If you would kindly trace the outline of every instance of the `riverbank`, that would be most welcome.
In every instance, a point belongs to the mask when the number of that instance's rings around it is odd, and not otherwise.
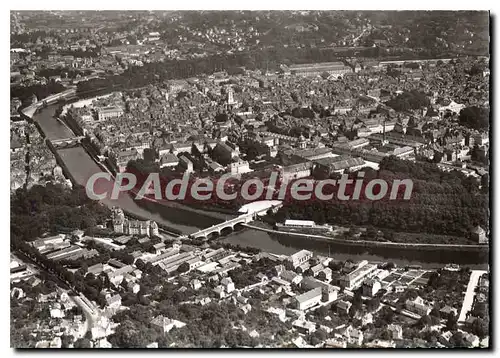
[[[76,108],[80,108],[91,105],[95,99],[96,100],[103,99],[111,96],[118,92],[112,92],[112,93],[100,96],[96,96],[91,98],[83,99],[70,103],[65,104],[62,108],[62,110],[61,117],[65,115],[70,107],[72,106]]]
[[[389,242],[385,242],[366,240],[348,240],[338,239],[331,237],[319,235],[288,232],[279,231],[249,224],[241,224],[251,229],[257,230],[279,235],[286,235],[315,240],[319,240],[348,246],[377,247],[397,248],[401,249],[410,248],[417,248],[427,250],[438,250],[465,251],[489,251],[489,247],[486,245],[474,245],[452,244],[434,244],[412,243]]]
[[[442,252],[438,250],[432,250],[389,248],[354,246],[344,245],[330,242],[326,240],[310,240],[302,237],[292,236],[287,233],[281,233],[267,232],[246,227],[242,230],[219,239],[221,242],[243,247],[256,248],[262,251],[280,255],[290,255],[304,249],[311,251],[316,254],[330,257],[343,261],[350,259],[354,261],[367,260],[371,262],[393,262],[399,266],[418,265],[428,269],[437,269],[451,263],[476,269],[488,269],[489,253],[471,252]]]

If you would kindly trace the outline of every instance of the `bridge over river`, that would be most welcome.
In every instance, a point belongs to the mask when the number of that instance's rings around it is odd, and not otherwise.
[[[207,239],[214,236],[217,237],[224,233],[230,233],[236,228],[243,228],[243,224],[249,223],[257,218],[257,216],[265,215],[269,210],[276,211],[283,206],[282,201],[259,201],[245,205],[242,209],[246,210],[247,212],[237,217],[201,230],[189,235],[190,238],[202,238]]]
[[[82,136],[74,136],[72,137],[66,138],[54,140],[54,139],[50,140],[50,141],[54,147],[54,148],[59,149],[72,147],[81,143],[81,141],[86,137]]]

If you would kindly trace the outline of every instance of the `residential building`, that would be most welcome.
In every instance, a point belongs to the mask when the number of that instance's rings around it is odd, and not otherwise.
[[[376,340],[366,343],[365,343],[364,347],[369,348],[395,348],[396,346],[395,342],[384,340],[376,339]]]
[[[124,113],[122,108],[118,107],[103,107],[105,108],[100,108],[96,109],[97,114],[99,122],[100,121],[107,120],[113,118],[121,117]]]
[[[360,138],[351,141],[345,144],[351,149],[358,149],[366,146],[370,144],[370,143],[369,139],[365,138]]]
[[[373,279],[369,279],[364,282],[364,283],[362,287],[363,295],[365,296],[372,297],[381,289],[381,285],[379,281]]]
[[[313,169],[313,173],[316,175],[327,178],[333,173],[343,174],[346,171],[355,171],[365,166],[365,161],[360,157],[352,157],[349,155],[342,155],[336,157],[314,160]]]
[[[486,237],[486,232],[482,227],[478,225],[472,230],[471,234],[471,238],[476,242],[480,244],[487,243],[489,241],[487,235]]]
[[[127,283],[127,287],[129,291],[135,294],[137,294],[140,290],[141,288],[139,284],[131,281],[128,281]]]
[[[283,181],[288,181],[292,179],[297,179],[309,177],[311,173],[312,162],[308,161],[309,162],[300,163],[287,166],[281,169],[281,177]]]
[[[310,334],[315,332],[316,330],[316,324],[305,320],[297,319],[292,323],[292,327],[294,328],[301,333],[306,334]]]
[[[296,302],[297,308],[301,310],[305,310],[316,305],[321,302],[322,298],[322,287],[318,287],[300,295],[295,296],[294,298]]]
[[[475,347],[479,346],[480,341],[478,336],[475,335],[471,333],[465,332],[463,332],[463,337],[464,339],[470,347]]]
[[[322,301],[327,302],[333,301],[333,300],[337,299],[338,292],[340,287],[330,285],[330,284],[321,281],[315,278],[311,277],[305,277],[300,283],[303,288],[307,289],[322,288]]]
[[[365,280],[373,275],[377,269],[377,266],[373,264],[370,264],[365,260],[359,263],[356,269],[349,273],[344,275],[340,279],[340,283],[345,289],[352,290],[360,286],[363,282]]]
[[[181,155],[179,159],[179,167],[185,173],[190,173],[194,172],[194,167],[192,161],[185,156],[183,155]]]
[[[314,231],[319,233],[330,232],[334,229],[332,226],[327,224],[317,225],[314,221],[304,220],[295,220],[287,219],[284,224],[277,223],[276,228],[281,231],[300,231],[301,229],[305,229],[309,231]]]
[[[387,326],[388,333],[389,331],[392,340],[399,340],[403,338],[402,328],[400,325],[392,324],[391,324]]]
[[[124,150],[117,153],[116,156],[116,160],[119,172],[124,172],[129,161],[137,159],[141,156],[136,148],[133,148],[129,150]]]
[[[302,281],[303,278],[302,275],[296,273],[292,271],[286,270],[285,270],[280,273],[280,278],[285,281],[289,283],[298,284]]]
[[[352,68],[348,66],[341,62],[326,62],[324,63],[298,64],[288,66],[284,65],[281,66],[281,71],[286,74],[288,73],[292,75],[311,77],[314,77],[322,75],[326,73],[332,75],[336,77],[341,76],[347,73],[353,72]]]
[[[347,301],[342,300],[338,301],[336,305],[338,314],[342,313],[346,314],[348,313],[350,308],[352,305],[352,303],[348,301]]]
[[[201,282],[197,279],[193,279],[190,283],[190,286],[195,290],[197,290],[201,288],[202,286]]]
[[[481,146],[485,145],[489,143],[489,136],[487,132],[476,132],[478,133],[473,133],[475,134],[471,137],[474,139],[474,144]]]
[[[172,319],[170,319],[161,315],[156,317],[150,323],[159,327],[163,330],[164,334],[168,332],[174,328],[181,328],[185,326],[186,324],[180,321]]]
[[[347,340],[343,337],[334,337],[327,339],[325,342],[325,348],[346,348],[347,346]]]
[[[118,294],[114,295],[108,294],[107,293],[106,298],[107,307],[112,308],[119,308],[121,305],[121,296]]]
[[[192,143],[187,142],[185,143],[179,143],[175,142],[177,143],[171,143],[171,150],[172,154],[177,155],[180,153],[186,152],[190,154],[191,154],[192,148]]]
[[[224,277],[220,282],[221,284],[224,288],[227,293],[230,293],[235,290],[235,286],[231,278],[229,277]]]
[[[220,142],[219,141],[215,147],[214,146],[213,152],[218,161],[222,164],[230,163],[233,159],[237,158],[239,154],[239,152],[236,147],[233,148],[229,143],[225,143],[221,141]]]
[[[220,285],[216,287],[215,286],[214,290],[213,290],[218,297],[220,299],[225,297],[225,291],[224,286]]]
[[[425,304],[423,299],[420,297],[418,297],[413,300],[408,299],[405,303],[405,307],[408,311],[413,312],[419,315],[426,315],[432,310],[429,306]]]
[[[243,174],[245,173],[252,172],[253,170],[249,168],[249,163],[246,161],[242,160],[238,160],[237,162],[230,163],[230,173],[233,175]]]
[[[160,160],[160,168],[166,168],[164,167],[171,168],[176,167],[179,163],[179,158],[175,155],[171,153],[167,153],[163,155]]]
[[[313,255],[313,253],[307,250],[302,250],[298,252],[289,256],[288,260],[294,268],[295,268],[301,265],[311,259]]]
[[[347,337],[349,343],[354,345],[361,346],[363,342],[364,336],[363,332],[361,330],[351,327],[353,326],[348,326],[345,332],[345,336]]]
[[[457,315],[457,309],[451,307],[447,305],[446,306],[441,308],[439,311],[440,315],[444,318],[448,317],[449,314],[452,313],[455,315]]]

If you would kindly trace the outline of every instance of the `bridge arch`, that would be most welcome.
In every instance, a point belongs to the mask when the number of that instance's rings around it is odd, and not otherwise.
[[[203,237],[207,239],[212,239],[222,235],[226,235],[236,230],[240,230],[244,227],[242,224],[250,222],[256,219],[260,215],[265,215],[269,209],[276,209],[282,206],[282,201],[264,201],[266,205],[259,205],[259,207],[246,206],[244,208],[245,213],[241,213],[242,210],[240,208],[240,215],[227,221],[214,225],[210,227],[191,234],[190,237],[193,238]]]
[[[205,236],[208,239],[215,239],[219,238],[220,234],[220,232],[218,231],[214,231],[210,233]]]
[[[233,228],[234,231],[242,231],[240,230],[244,229],[243,223],[236,223]]]
[[[220,230],[220,234],[221,236],[225,236],[231,234],[233,232],[234,228],[234,226],[230,225],[225,227]]]

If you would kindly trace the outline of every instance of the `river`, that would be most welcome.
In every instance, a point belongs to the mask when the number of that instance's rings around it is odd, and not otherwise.
[[[141,203],[141,205],[129,195],[125,193],[116,200],[107,199],[102,202],[109,206],[117,206],[128,212],[140,217],[154,220],[161,224],[182,232],[188,234],[218,222],[214,219],[210,217],[203,217],[199,220],[193,220],[191,215],[184,211],[149,202]],[[77,183],[83,186],[92,175],[103,171],[84,149],[81,145],[69,148],[59,149],[58,153]],[[41,110],[35,117],[46,136],[50,139],[56,139],[67,138],[75,136],[71,130],[53,117],[56,106],[54,105]]]
[[[484,254],[456,253],[445,253],[414,250],[390,250],[386,249],[350,247],[294,238],[284,235],[274,235],[249,229],[245,229],[231,234],[221,240],[230,244],[258,248],[267,252],[279,254],[290,254],[301,249],[307,249],[323,255],[328,254],[336,259],[370,260],[375,261],[392,261],[402,265],[412,263],[428,267],[440,264],[453,263],[483,268],[488,261]],[[179,231],[185,234],[189,234],[222,221],[211,216],[170,207],[147,201],[137,201],[128,195],[121,195],[117,200],[105,200],[104,203],[109,206],[117,206],[128,212],[140,217],[154,220],[163,225]],[[80,145],[72,148],[59,149],[58,152],[68,169],[78,183],[84,186],[90,175],[103,171]],[[33,116],[49,139],[60,139],[74,136],[71,130],[53,117],[57,105],[50,105]]]

